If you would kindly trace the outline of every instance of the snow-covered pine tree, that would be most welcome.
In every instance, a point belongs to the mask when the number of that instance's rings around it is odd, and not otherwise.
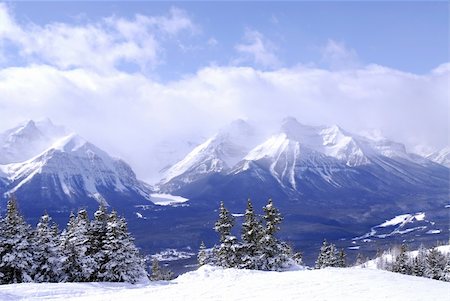
[[[220,245],[214,248],[215,257],[215,262],[220,266],[228,268],[231,267],[237,267],[239,261],[238,260],[239,245],[235,236],[231,235],[231,231],[234,225],[234,218],[225,207],[223,202],[221,202],[219,212],[219,218],[214,227],[215,231],[220,234]]]
[[[262,269],[269,270],[279,270],[287,265],[287,264],[292,258],[292,250],[286,243],[277,239],[275,235],[279,230],[279,226],[283,219],[278,209],[273,204],[272,199],[269,199],[268,204],[263,207],[265,224],[265,228],[260,243],[260,248],[262,249],[263,257],[263,264]]]
[[[445,257],[437,248],[433,248],[427,252],[426,261],[425,275],[426,277],[438,280],[442,278],[443,271],[445,267]]]
[[[65,278],[62,274],[61,263],[62,256],[59,249],[57,227],[50,224],[51,218],[46,212],[40,219],[39,223],[37,225],[33,241],[34,245],[33,262],[34,262],[33,269],[33,280],[36,282],[58,282]]]
[[[316,269],[319,269],[327,267],[334,267],[338,266],[338,261],[337,252],[336,248],[334,244],[330,244],[325,240],[324,240],[319,253],[315,266]]]
[[[117,212],[113,211],[108,218],[106,229],[106,234],[100,251],[103,253],[102,261],[102,266],[98,269],[99,273],[96,278],[109,282],[124,282],[135,283],[144,278],[146,274],[143,261],[138,250],[134,244],[133,239],[128,231],[125,219],[117,217]]]
[[[265,265],[262,261],[263,257],[263,252],[261,243],[265,234],[260,220],[258,220],[254,212],[252,204],[249,198],[247,202],[247,207],[244,216],[244,220],[242,224],[242,233],[241,237],[242,241],[241,256],[241,261],[239,265],[240,268],[253,269],[261,269]]]
[[[204,265],[208,263],[208,260],[206,251],[206,247],[203,241],[202,241],[200,245],[199,251],[197,256],[198,264],[199,267]]]
[[[93,258],[96,264],[94,268],[92,275],[91,281],[105,281],[100,276],[106,272],[102,269],[104,266],[106,258],[103,250],[103,246],[106,239],[108,216],[106,208],[103,204],[100,204],[99,208],[94,214],[94,219],[91,221],[88,234],[89,242],[89,247],[86,253]]]
[[[162,273],[159,265],[159,261],[155,258],[153,258],[152,263],[151,273],[150,278],[151,281],[157,281],[162,280]]]
[[[450,253],[447,253],[446,258],[446,263],[440,280],[447,281],[445,282],[450,282]]]
[[[335,266],[338,267],[345,267],[347,266],[346,259],[346,255],[343,248],[341,248],[338,253],[337,256],[337,258]]]
[[[406,244],[402,244],[400,248],[400,252],[395,259],[392,266],[392,271],[398,273],[409,275],[412,274],[409,256],[407,252],[408,252],[408,248]]]
[[[18,211],[17,206],[17,201],[13,195],[9,200],[7,206],[7,210],[5,218],[1,220],[0,247],[0,283],[4,284],[28,282],[32,282],[33,252],[32,237],[33,233],[30,225],[28,225]]]
[[[355,263],[354,266],[358,266],[362,265],[366,262],[366,258],[360,253],[358,253],[356,257]],[[364,265],[363,267],[365,267]]]
[[[427,249],[423,246],[425,245],[421,244],[418,250],[418,254],[417,255],[412,261],[412,269],[411,271],[412,275],[421,277],[424,276],[426,267],[426,263]]]
[[[159,264],[159,262],[155,257],[152,261],[152,266],[150,280],[153,281],[159,281],[163,280],[165,281],[172,280],[174,277],[173,273],[169,270],[165,269],[162,269]]]
[[[83,209],[78,212],[76,219],[72,213],[71,215],[66,229],[63,233],[61,240],[61,246],[63,257],[62,269],[66,275],[66,281],[71,282],[87,282],[92,280],[96,264],[94,258],[87,253],[90,248],[89,244],[90,240],[88,235],[89,231],[89,219],[86,210]]]

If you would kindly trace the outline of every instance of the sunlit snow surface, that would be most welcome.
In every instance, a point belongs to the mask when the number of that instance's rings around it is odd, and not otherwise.
[[[0,286],[0,300],[7,300],[147,300],[228,300],[249,301],[247,300],[341,300],[397,300],[420,301],[445,300],[450,290],[450,283],[419,277],[409,276],[378,270],[351,268],[344,269],[330,268],[319,270],[304,270],[281,272],[267,272],[244,270],[226,269],[204,266],[198,270],[181,275],[177,279],[167,282],[145,283],[136,285],[107,283],[41,284],[27,284],[5,285]]]

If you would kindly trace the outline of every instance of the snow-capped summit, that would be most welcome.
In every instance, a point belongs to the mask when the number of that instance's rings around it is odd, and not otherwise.
[[[1,146],[0,151],[1,164],[0,169],[0,191],[5,198],[13,192],[24,205],[21,210],[34,212],[41,214],[45,210],[54,210],[58,211],[76,209],[81,206],[96,207],[98,202],[118,208],[126,204],[143,203],[152,206],[150,194],[152,193],[150,186],[138,180],[130,167],[120,159],[113,158],[105,152],[75,133],[70,133],[62,127],[56,126],[48,119],[43,121],[36,122],[32,120],[4,132],[0,137]]]
[[[450,168],[450,146],[448,146],[427,156],[426,158],[432,161]]]
[[[60,199],[73,199],[85,197],[93,198],[100,202],[108,202],[102,192],[125,192],[138,194],[145,198],[149,199],[150,191],[146,185],[138,180],[130,167],[123,161],[110,157],[107,153],[75,134],[70,134],[54,143],[51,147],[35,157],[21,163],[14,163],[3,166],[3,170],[8,176],[11,183],[8,187],[7,193],[18,193],[22,190],[28,190],[30,186],[38,185],[50,189],[55,196]],[[42,193],[49,193],[43,189]]]
[[[36,121],[30,120],[0,134],[0,164],[4,164],[20,162],[28,159],[38,154],[46,149],[49,145],[65,135],[67,135],[67,130],[63,127],[54,125],[48,118],[40,121]]]
[[[243,158],[253,144],[253,142],[257,137],[257,133],[253,127],[244,120],[236,120],[221,130],[215,135],[196,147],[183,159],[168,169],[165,173],[164,178],[160,184],[165,184],[175,179],[183,183],[189,183],[201,176],[212,173],[219,173],[227,170]]]

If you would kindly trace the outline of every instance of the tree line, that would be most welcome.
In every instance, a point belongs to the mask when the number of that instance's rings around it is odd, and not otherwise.
[[[0,284],[31,282],[126,282],[134,283],[147,276],[145,270],[144,262],[135,245],[134,240],[128,231],[125,219],[118,216],[116,211],[108,213],[103,205],[94,214],[94,219],[89,220],[87,211],[83,209],[78,211],[76,216],[71,212],[66,228],[61,232],[46,212],[41,218],[35,229],[25,222],[23,216],[18,212],[16,199],[12,198],[8,201],[6,214],[0,223]]]
[[[376,259],[376,264],[377,268],[403,274],[429,278],[444,281],[450,282],[450,253],[446,254],[439,251],[437,247],[426,249],[422,244],[417,251],[413,253],[408,251],[408,244],[403,244],[399,247],[392,248],[380,254]]]

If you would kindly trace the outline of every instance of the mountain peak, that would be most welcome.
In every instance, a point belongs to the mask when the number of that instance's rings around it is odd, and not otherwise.
[[[79,149],[88,143],[85,139],[78,135],[74,133],[72,133],[55,142],[51,147],[53,149],[59,150],[65,152],[71,152],[75,151]]]

